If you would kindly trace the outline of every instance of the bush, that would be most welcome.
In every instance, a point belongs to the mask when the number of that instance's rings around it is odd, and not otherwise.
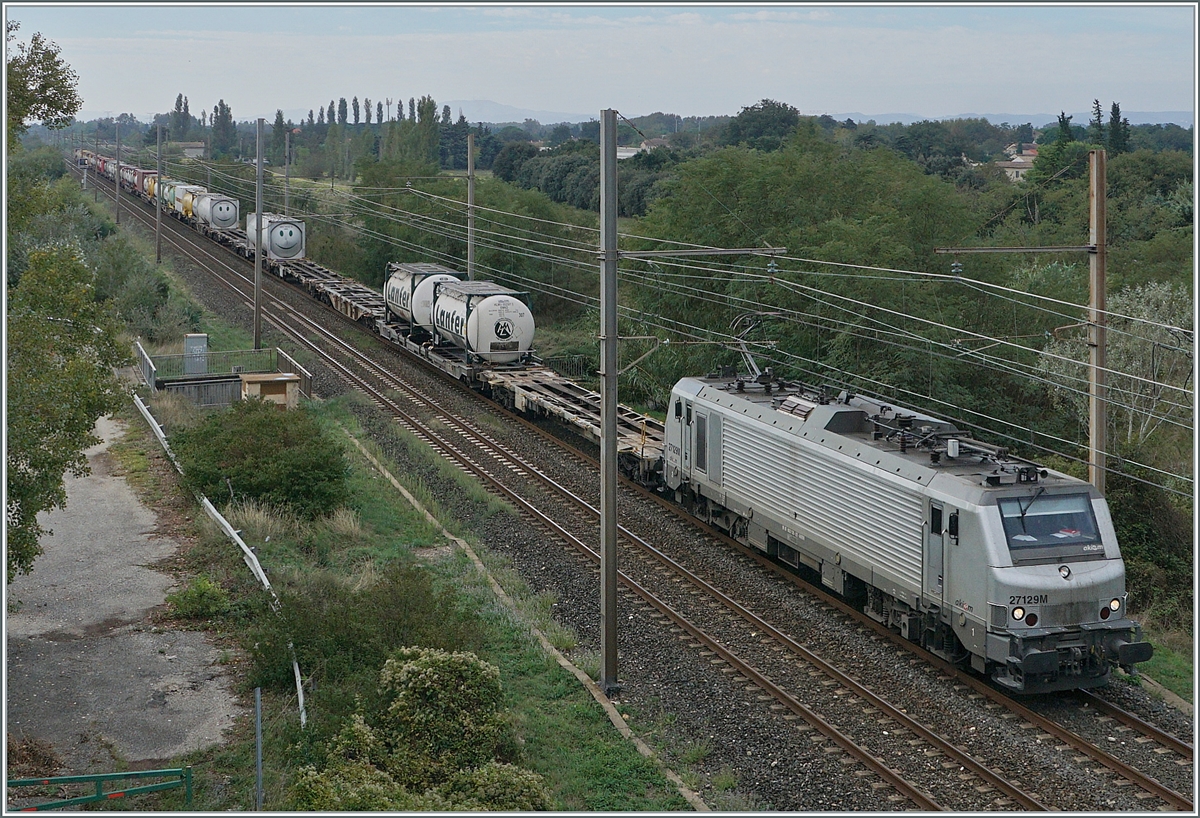
[[[335,737],[324,742],[325,769],[309,766],[302,770],[292,791],[295,807],[311,810],[497,810],[522,811],[550,809],[550,795],[540,775],[505,762],[500,756],[515,756],[515,742],[501,710],[502,696],[498,668],[468,653],[407,646],[392,653],[378,675],[380,700],[366,705],[360,698],[358,710]]]
[[[289,507],[301,516],[312,519],[331,512],[347,499],[349,466],[340,442],[327,433],[312,415],[303,410],[282,412],[274,404],[252,400],[235,403],[227,411],[213,414],[205,422],[176,434],[172,444],[184,468],[186,486],[212,499],[232,494],[231,501],[252,499],[265,504]]]
[[[1110,473],[1106,494],[1126,568],[1126,582],[1131,598],[1131,608],[1135,607],[1143,615],[1170,630],[1183,626],[1191,634],[1194,625],[1191,615],[1194,597],[1192,582],[1194,559],[1191,520],[1173,505],[1167,493],[1160,488],[1135,478],[1143,475],[1133,469],[1135,476],[1131,477],[1118,473]]]
[[[412,647],[399,649],[385,664],[380,674],[380,690],[392,698],[381,721],[385,745],[394,752],[424,757],[429,759],[428,774],[437,781],[462,768],[475,768],[511,751],[512,739],[501,709],[502,695],[498,668],[469,653]]]
[[[464,804],[470,809],[505,811],[532,811],[549,810],[552,806],[549,793],[539,774],[506,763],[490,762],[481,767],[456,773],[439,792],[455,804]]]
[[[323,684],[359,678],[364,689],[375,690],[378,670],[398,647],[415,643],[451,648],[474,643],[479,637],[479,622],[456,604],[453,592],[435,589],[428,573],[417,567],[398,562],[390,564],[376,581],[360,589],[324,570],[313,570],[290,582],[275,578],[283,615],[265,617],[253,639],[248,639],[254,663],[251,675],[254,684],[286,690],[293,681],[287,644],[293,642],[299,665]]]
[[[166,600],[171,606],[171,617],[179,619],[209,619],[224,613],[229,609],[229,598],[227,592],[209,577],[201,575],[192,579],[185,588],[167,595]]]

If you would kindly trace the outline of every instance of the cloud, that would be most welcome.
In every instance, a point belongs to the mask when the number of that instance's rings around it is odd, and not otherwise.
[[[338,10],[291,7],[286,30],[243,25],[254,16],[219,14],[191,16],[160,15],[162,30],[145,30],[134,16],[111,37],[94,21],[89,34],[54,38],[78,75],[87,109],[167,110],[181,91],[197,110],[223,97],[238,117],[271,116],[277,108],[304,110],[337,98],[433,95],[435,99],[484,99],[530,109],[589,112],[615,106],[632,115],[657,110],[684,114],[730,114],[767,96],[806,110],[884,112],[908,111],[929,117],[978,110],[1043,111],[1087,107],[1093,97],[1116,100],[1127,110],[1190,109],[1195,96],[1192,33],[1166,29],[1152,6],[1145,9],[1146,23],[1103,29],[1105,17],[1028,7],[1019,14],[934,8],[644,7],[488,6],[443,8],[371,7]],[[64,8],[74,15],[120,15],[123,8]]]

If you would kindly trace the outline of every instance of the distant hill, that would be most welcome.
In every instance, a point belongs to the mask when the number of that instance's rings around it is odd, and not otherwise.
[[[993,124],[1008,123],[1013,126],[1030,122],[1036,128],[1057,123],[1058,114],[1034,113],[965,113],[941,116],[925,116],[909,113],[864,114],[859,112],[829,114],[840,122],[848,118],[858,122],[873,120],[880,125],[895,123],[910,125],[921,120],[948,120],[970,118],[982,118]],[[1148,124],[1167,124],[1172,123],[1184,128],[1192,127],[1194,120],[1194,111],[1139,112],[1122,111],[1122,116],[1128,119],[1131,125]],[[1086,125],[1092,115],[1090,110],[1085,112],[1071,112],[1072,124]],[[808,115],[819,115],[824,112],[803,112]],[[1107,123],[1108,111],[1104,111]]]

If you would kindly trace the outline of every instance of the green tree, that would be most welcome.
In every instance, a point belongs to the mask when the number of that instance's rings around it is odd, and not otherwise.
[[[6,22],[6,42],[9,46],[6,67],[6,109],[7,149],[11,152],[19,149],[21,136],[27,131],[31,120],[38,120],[51,129],[60,129],[69,125],[82,103],[76,91],[78,76],[59,56],[59,48],[53,42],[45,40],[40,33],[34,33],[29,44],[21,43],[12,48],[20,23],[11,20]]]
[[[571,139],[571,127],[565,123],[561,123],[552,129],[548,140],[550,147],[556,147]]]
[[[336,121],[336,110],[334,101],[331,98],[326,113],[326,124],[332,126]]]
[[[278,166],[284,164],[284,155],[286,148],[286,136],[287,128],[283,117],[283,113],[281,109],[277,109],[276,115],[272,125],[270,157],[272,163]]]
[[[356,125],[360,124],[360,104],[357,96],[352,97],[352,106],[353,124]]]
[[[1092,144],[1102,146],[1106,144],[1102,109],[1099,100],[1095,99],[1093,103],[1092,114],[1092,118],[1089,123],[1088,130],[1088,137]]]
[[[1192,299],[1186,287],[1157,282],[1126,288],[1108,300],[1107,366],[1111,371],[1108,377],[1110,436],[1123,453],[1142,450],[1151,436],[1169,429],[1191,430],[1193,414],[1186,386],[1192,374],[1193,342]],[[1088,413],[1085,363],[1088,359],[1088,344],[1083,334],[1070,338],[1056,339],[1047,344],[1039,366],[1057,386],[1052,393],[1055,403],[1084,420]]]
[[[1061,111],[1058,120],[1058,127],[1055,141],[1060,142],[1066,142],[1073,141],[1075,138],[1070,122],[1073,117],[1065,114],[1065,111]]]
[[[119,407],[121,392],[112,370],[125,361],[112,316],[93,298],[92,271],[83,263],[78,248],[65,245],[29,253],[29,264],[18,286],[9,292],[7,308],[7,335],[6,568],[9,583],[18,572],[28,573],[41,549],[39,538],[48,532],[37,522],[38,513],[66,505],[65,472],[80,477],[89,471],[83,449],[100,442],[92,432],[97,419]]]
[[[724,143],[731,145],[743,144],[763,150],[774,150],[794,131],[800,120],[798,110],[788,104],[769,99],[764,99],[754,105],[745,107],[727,125]]]
[[[1127,152],[1129,148],[1129,133],[1130,127],[1128,119],[1122,117],[1119,103],[1113,101],[1111,108],[1108,129],[1107,151],[1111,156],[1115,156]]]
[[[383,124],[385,120],[384,119],[383,102],[377,100],[376,107],[376,121],[381,124]]]
[[[348,120],[347,103],[344,97],[339,98],[338,107],[338,124],[342,126],[346,125]]]
[[[371,99],[364,97],[363,104],[363,108],[365,124],[369,126],[372,122],[372,112]],[[379,119],[379,122],[382,123],[382,115]],[[357,123],[357,108],[356,110],[356,125]]]
[[[212,120],[212,143],[211,147],[213,156],[223,156],[233,150],[237,143],[237,132],[230,107],[222,99],[214,106]]]

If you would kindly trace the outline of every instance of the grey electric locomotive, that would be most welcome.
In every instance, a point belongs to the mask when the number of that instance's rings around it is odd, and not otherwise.
[[[713,377],[681,380],[673,390],[666,426],[665,484],[698,515],[743,542],[795,566],[808,566],[833,590],[862,602],[867,613],[947,659],[970,665],[1015,692],[1039,692],[1104,685],[1113,664],[1128,666],[1150,659],[1152,645],[1140,640],[1140,626],[1128,618],[1123,564],[1106,502],[1089,483],[1011,456],[1004,449],[973,440],[947,421],[847,393],[831,398],[765,377],[750,381]]]

